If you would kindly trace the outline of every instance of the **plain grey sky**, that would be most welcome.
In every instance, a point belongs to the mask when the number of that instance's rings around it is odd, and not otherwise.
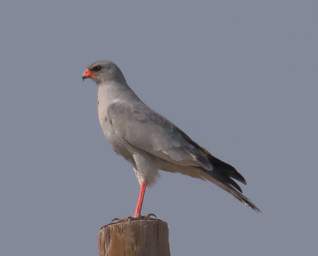
[[[129,165],[113,152],[103,136],[98,124],[96,112],[96,88],[92,82],[82,83],[81,73],[85,66],[98,59],[112,59],[120,66],[133,89],[153,108],[167,117],[187,132],[190,136],[217,156],[236,166],[247,179],[246,193],[263,210],[264,214],[256,214],[213,185],[179,175],[162,174],[158,182],[145,196],[144,213],[153,212],[169,223],[172,255],[313,255],[317,252],[318,214],[317,197],[318,65],[318,2],[285,0],[251,1],[222,0],[214,1],[131,1],[24,1],[0,0],[0,71],[1,75],[0,100],[1,131],[0,136],[0,255],[97,255],[96,237],[99,227],[117,217],[132,215],[137,195],[137,182]]]

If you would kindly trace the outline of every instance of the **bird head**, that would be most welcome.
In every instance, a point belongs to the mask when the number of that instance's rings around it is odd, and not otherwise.
[[[84,80],[88,78],[92,79],[93,80],[98,84],[106,82],[115,81],[115,82],[124,83],[126,82],[123,74],[117,65],[113,62],[104,60],[105,61],[99,61],[95,62],[87,67],[84,71],[82,75],[82,79]]]

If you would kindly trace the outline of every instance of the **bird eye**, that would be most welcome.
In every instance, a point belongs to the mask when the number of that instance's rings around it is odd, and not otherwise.
[[[101,65],[97,65],[93,67],[92,66],[91,71],[97,72],[101,70],[102,69]]]

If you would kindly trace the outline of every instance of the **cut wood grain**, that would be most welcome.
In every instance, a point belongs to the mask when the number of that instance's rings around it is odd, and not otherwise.
[[[116,223],[112,223],[101,228],[99,232],[99,256],[170,256],[168,232],[168,227],[167,223],[159,219],[143,218],[145,219],[128,219],[122,220]]]

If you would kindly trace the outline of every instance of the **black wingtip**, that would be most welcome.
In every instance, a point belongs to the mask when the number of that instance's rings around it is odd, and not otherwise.
[[[220,175],[220,173],[214,172],[207,172],[203,170],[206,176],[204,177],[208,180],[209,180],[231,194],[242,203],[257,212],[260,213],[262,212],[249,198],[244,195],[243,196],[242,190],[236,182],[229,177],[228,176]]]
[[[230,191],[230,193],[245,205],[249,207],[254,210],[254,211],[258,213],[262,213],[262,211],[247,197],[241,193],[236,191],[232,191],[234,190]]]
[[[246,202],[245,199],[243,203],[250,207],[252,209],[256,212],[258,213],[262,213],[263,212],[259,209],[261,208],[259,208],[253,203],[252,203],[248,198]]]
[[[240,182],[245,185],[247,184],[247,183],[244,177],[231,165],[209,154],[209,156],[208,157],[211,163],[215,168],[215,171],[219,173],[221,176],[225,176],[229,178],[232,178]]]
[[[244,177],[233,167],[233,169],[230,175],[231,175],[232,178],[237,180],[241,182],[242,184],[246,185],[247,183]]]
[[[240,192],[242,193],[243,192],[241,188],[235,181],[230,178],[228,178],[224,181],[229,184]]]

